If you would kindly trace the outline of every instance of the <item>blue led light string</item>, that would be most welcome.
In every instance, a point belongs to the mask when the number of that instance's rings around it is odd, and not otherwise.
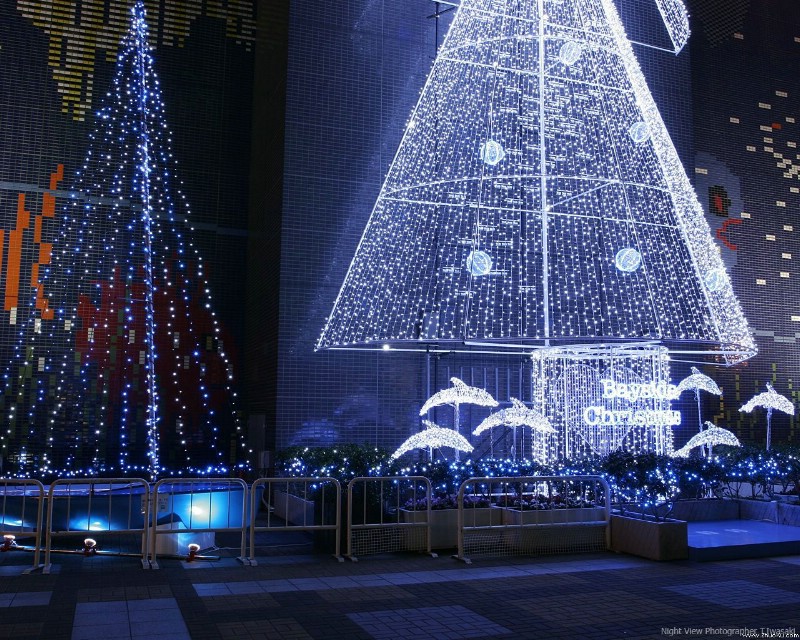
[[[153,297],[154,290],[152,256],[153,252],[151,219],[152,209],[150,186],[151,163],[150,158],[150,134],[148,124],[148,88],[145,80],[150,61],[148,56],[147,27],[144,18],[144,12],[139,12],[138,4],[133,13],[133,29],[135,34],[136,72],[138,76],[139,125],[137,151],[137,172],[142,205],[143,244],[144,262],[146,347],[145,354],[146,383],[149,401],[147,409],[147,442],[150,476],[155,479],[160,471],[158,445],[158,388],[156,383],[155,362],[156,357],[154,308]]]
[[[538,98],[539,138],[538,142],[539,160],[541,231],[542,272],[541,293],[543,316],[543,335],[546,345],[550,344],[549,340],[551,336],[550,306],[549,239],[549,216],[547,170],[547,124],[545,99],[546,91],[546,69],[545,65],[546,53],[545,38],[546,34],[547,16],[544,5],[544,0],[538,0],[537,8],[538,28],[537,48],[538,52]]]

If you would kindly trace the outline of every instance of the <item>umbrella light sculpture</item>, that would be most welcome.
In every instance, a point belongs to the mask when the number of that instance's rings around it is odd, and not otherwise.
[[[747,403],[740,408],[740,411],[751,413],[755,408],[767,408],[767,426],[766,449],[770,451],[771,445],[771,416],[774,409],[781,411],[790,415],[795,415],[795,408],[793,403],[787,398],[777,393],[770,383],[766,383],[768,391],[759,394],[750,399]]]
[[[471,404],[488,407],[498,407],[498,403],[486,390],[468,385],[456,377],[452,377],[450,381],[452,386],[436,393],[427,400],[421,409],[419,415],[422,416],[429,412],[432,408],[443,405],[449,405],[454,407],[454,432],[460,434],[460,404]],[[459,448],[456,448],[455,459],[460,460]]]
[[[730,446],[741,447],[741,444],[737,437],[730,431],[726,429],[718,427],[707,421],[705,424],[707,429],[695,435],[681,448],[673,452],[672,456],[685,458],[689,456],[691,450],[697,447],[701,447],[708,446],[708,457],[712,455],[713,446],[718,445],[726,445]]]
[[[695,367],[691,367],[691,374],[677,385],[677,391],[678,395],[683,392],[689,390],[694,391],[698,409],[699,434],[703,432],[703,425],[701,407],[700,390],[719,396],[722,396],[722,391],[718,385],[709,377],[702,373]]]
[[[529,408],[521,401],[512,397],[511,400],[512,406],[508,408],[499,410],[483,420],[473,432],[476,436],[495,427],[506,425],[513,428],[514,444],[512,448],[512,457],[516,460],[516,433],[517,427],[528,427],[541,433],[550,434],[556,434],[555,430],[548,419],[537,411]]]
[[[441,427],[428,420],[422,420],[426,429],[408,438],[391,456],[389,460],[395,460],[405,453],[412,450],[427,447],[429,451],[429,456],[432,461],[434,448],[448,447],[453,448],[457,451],[462,451],[469,454],[473,449],[472,445],[462,436],[454,430]]]

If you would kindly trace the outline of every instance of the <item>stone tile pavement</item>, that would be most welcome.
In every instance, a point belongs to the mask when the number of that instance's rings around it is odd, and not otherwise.
[[[200,640],[223,639],[262,640],[377,640],[495,638],[592,638],[749,637],[800,637],[800,557],[696,563],[692,562],[656,563],[612,553],[560,557],[478,559],[466,566],[442,553],[438,559],[412,553],[362,557],[358,563],[338,563],[329,556],[309,554],[260,558],[257,567],[244,567],[229,557],[189,564],[176,560],[160,560],[160,570],[144,571],[135,558],[54,555],[53,573],[21,575],[30,562],[30,554],[15,552],[0,555],[0,639],[91,640]]]

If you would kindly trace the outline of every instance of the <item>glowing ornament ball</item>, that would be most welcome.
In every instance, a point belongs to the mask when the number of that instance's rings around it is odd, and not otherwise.
[[[621,271],[625,273],[631,273],[636,271],[641,266],[642,258],[640,252],[633,248],[627,247],[618,251],[615,256],[615,266]]]
[[[714,293],[724,290],[726,283],[725,272],[721,269],[713,269],[707,273],[704,279],[704,284],[708,290]]]
[[[501,143],[494,140],[489,140],[481,145],[480,152],[481,160],[488,165],[495,166],[501,162],[505,157],[505,151]]]
[[[640,121],[633,124],[629,129],[629,134],[632,140],[637,144],[643,143],[650,138],[650,131],[648,126],[644,121]]]
[[[466,268],[472,275],[478,277],[488,275],[491,271],[493,264],[491,257],[484,251],[471,251],[466,260]]]
[[[583,53],[583,49],[580,43],[571,40],[564,43],[559,50],[558,58],[560,62],[566,66],[570,66],[579,60]]]

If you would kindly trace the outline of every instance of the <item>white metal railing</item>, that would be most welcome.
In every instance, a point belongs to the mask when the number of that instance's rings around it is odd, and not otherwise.
[[[56,480],[50,485],[47,495],[47,510],[44,573],[49,573],[51,566],[50,559],[54,537],[74,537],[80,534],[86,535],[83,551],[72,551],[88,555],[97,553],[97,547],[93,537],[105,534],[139,534],[141,538],[141,564],[148,569],[147,550],[148,545],[149,485],[147,481],[139,478],[78,478]]]
[[[18,546],[14,539],[5,542],[5,550],[21,549],[34,552],[33,566],[49,574],[52,552],[107,554],[95,546],[69,550],[53,549],[54,540],[84,534],[88,539],[107,534],[141,535],[141,553],[116,553],[139,557],[144,568],[158,568],[158,555],[186,556],[188,550],[170,543],[189,533],[193,542],[203,542],[202,534],[237,533],[240,537],[239,561],[256,566],[256,534],[283,531],[330,532],[334,538],[334,556],[341,561],[342,511],[342,487],[335,478],[298,478],[263,478],[249,486],[241,479],[167,478],[152,485],[140,478],[84,478],[55,480],[48,489],[35,479],[0,479],[0,534],[33,536],[33,546]],[[597,549],[598,532],[604,548],[609,548],[610,490],[606,481],[598,476],[469,478],[458,488],[457,557],[469,563],[468,555],[484,553],[537,553]],[[428,477],[358,477],[348,483],[346,509],[346,557],[397,551],[431,551],[431,485]],[[257,523],[258,502],[263,493],[267,514]],[[39,563],[42,547],[45,551],[44,564]]]
[[[258,565],[255,556],[255,541],[256,533],[286,531],[334,531],[334,557],[341,562],[341,486],[337,479],[326,477],[302,477],[300,478],[262,478],[252,484],[250,498],[249,563],[253,566]],[[265,518],[266,524],[256,525],[259,495],[263,495],[262,500],[267,507]]]
[[[420,476],[402,477],[356,477],[347,484],[347,557],[356,562],[359,555],[399,551],[424,551],[435,557],[431,550],[430,510],[431,500],[431,485],[428,478]],[[426,509],[405,511],[406,503],[417,504],[421,499],[425,499]]]
[[[0,490],[2,494],[0,498],[0,533],[2,540],[0,551],[5,552],[20,550],[29,551],[28,547],[19,545],[18,539],[33,536],[34,540],[33,549],[33,566],[23,572],[28,573],[40,568],[40,556],[41,552],[43,511],[45,499],[45,489],[41,482],[31,479],[8,479],[0,478]]]
[[[611,492],[607,481],[599,476],[529,476],[525,477],[490,477],[470,478],[461,484],[458,494],[458,558],[469,563],[468,555],[487,554],[531,554],[597,550],[610,548],[610,530]],[[492,505],[488,510],[476,507],[483,501]]]
[[[172,541],[184,534],[203,534],[232,532],[240,534],[240,549],[239,560],[246,564],[246,538],[248,526],[248,486],[242,479],[228,479],[168,478],[156,482],[152,489],[153,507],[151,511],[150,562],[152,569],[158,569],[157,557],[160,552],[158,548],[159,537],[173,536]],[[185,520],[178,512],[185,514]],[[200,543],[200,547],[209,546]],[[173,553],[178,551],[177,545]],[[252,512],[249,517],[255,517]]]

